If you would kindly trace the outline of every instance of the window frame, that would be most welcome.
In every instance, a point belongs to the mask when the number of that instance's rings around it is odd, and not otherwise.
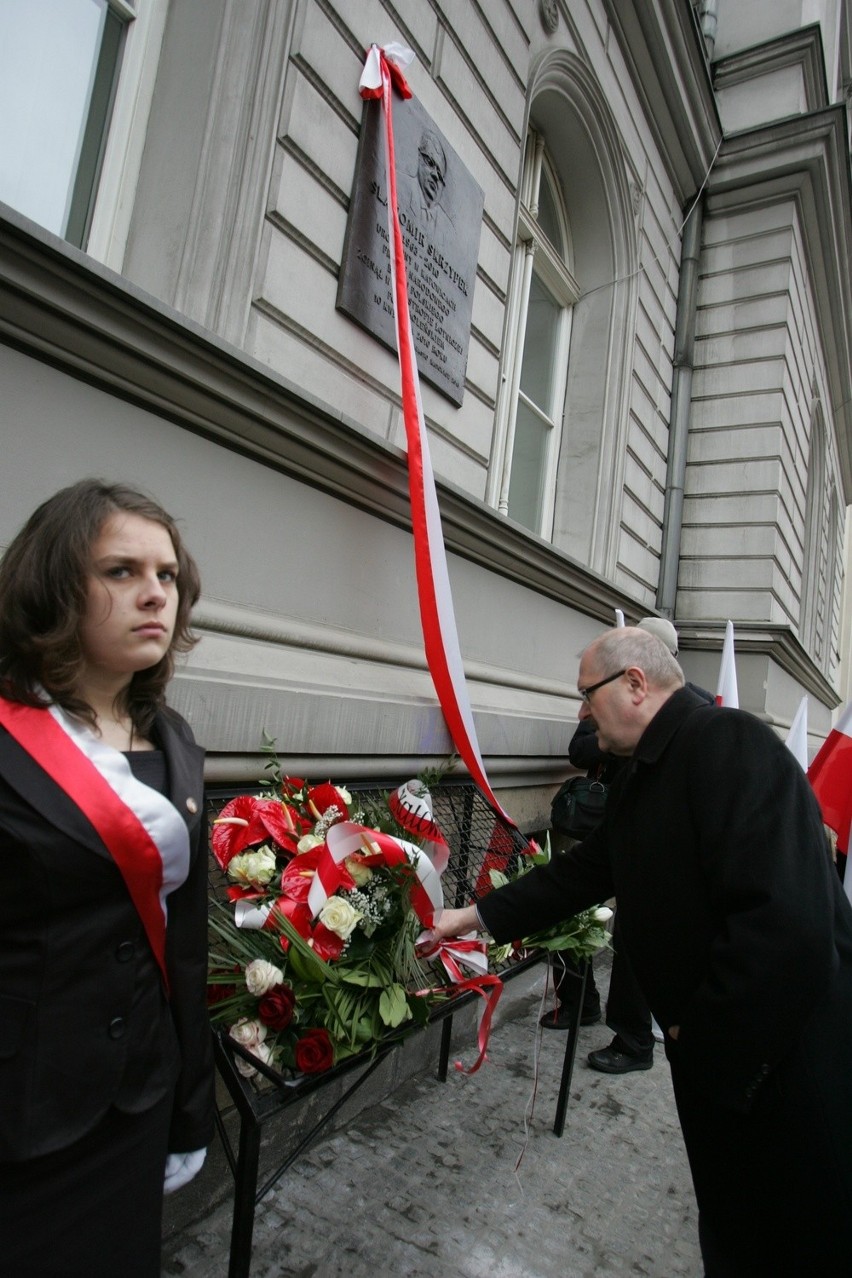
[[[519,404],[523,405],[545,425],[547,433],[539,479],[540,498],[537,523],[529,531],[549,539],[553,530],[559,450],[564,424],[573,307],[579,297],[579,288],[570,266],[572,255],[570,228],[555,166],[548,155],[544,136],[531,127],[525,154],[513,268],[514,284],[501,409],[498,415],[502,462],[496,503],[500,513],[511,517],[510,500]],[[548,405],[538,404],[520,388],[533,275],[559,309],[554,342],[553,375]],[[563,242],[562,246],[552,244],[537,218],[542,182],[548,182]]]

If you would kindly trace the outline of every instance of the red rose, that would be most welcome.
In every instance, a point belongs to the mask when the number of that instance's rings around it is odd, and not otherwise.
[[[258,1016],[262,1023],[271,1029],[277,1031],[286,1029],[292,1020],[295,1003],[295,996],[293,991],[288,985],[278,984],[267,991],[260,1001],[258,1007]]]
[[[328,1032],[324,1029],[319,1028],[309,1030],[297,1043],[295,1047],[295,1061],[297,1069],[306,1074],[323,1072],[331,1068],[334,1062],[334,1051]]]

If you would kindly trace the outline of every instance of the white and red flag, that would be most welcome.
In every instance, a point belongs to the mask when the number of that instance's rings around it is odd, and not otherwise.
[[[837,834],[837,846],[839,851],[847,854],[852,824],[852,703],[848,703],[814,759],[808,771],[808,777],[820,806],[824,823]],[[852,873],[847,873],[845,883],[847,895],[852,899]]]
[[[716,693],[716,704],[731,708],[738,708],[739,706],[734,647],[734,630],[732,620],[727,620],[720,669]]]
[[[362,98],[379,98],[382,104],[388,198],[387,209],[395,319],[408,457],[408,467],[417,583],[426,658],[451,739],[463,762],[490,804],[511,825],[515,826],[492,792],[480,751],[466,684],[457,632],[438,502],[430,459],[410,315],[403,237],[398,212],[392,112],[393,89],[404,98],[412,96],[403,74],[415,56],[410,50],[395,43],[383,47],[371,46],[359,85]]]
[[[792,722],[786,740],[786,744],[804,771],[808,772],[808,760],[807,695],[801,698],[800,703]]]

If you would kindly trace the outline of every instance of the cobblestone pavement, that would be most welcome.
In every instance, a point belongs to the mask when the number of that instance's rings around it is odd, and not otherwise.
[[[314,1146],[257,1208],[251,1278],[369,1278],[402,1275],[419,1278],[611,1278],[621,1275],[698,1278],[703,1273],[697,1239],[697,1212],[673,1100],[668,1068],[659,1046],[653,1070],[614,1077],[594,1072],[586,1063],[587,1052],[606,1045],[612,1036],[603,1023],[581,1031],[565,1132],[560,1140],[552,1131],[565,1035],[536,1032],[544,989],[544,968],[509,984],[492,1035],[488,1063],[473,1077],[454,1072],[443,1085],[424,1072]],[[229,1197],[165,1237],[163,1278],[226,1278],[232,1201]],[[540,1038],[539,1077],[527,1136],[524,1117],[536,1082],[536,1043]],[[598,960],[598,984],[606,989],[608,963]],[[461,1055],[472,1060],[471,1047],[461,1044]]]

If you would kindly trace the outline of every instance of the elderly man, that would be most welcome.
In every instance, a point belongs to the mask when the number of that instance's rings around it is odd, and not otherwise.
[[[797,761],[768,727],[746,712],[709,706],[685,686],[679,664],[656,638],[635,628],[620,628],[598,638],[582,653],[578,684],[584,717],[594,720],[601,748],[631,760],[613,786],[602,826],[570,852],[466,909],[444,913],[436,930],[443,937],[482,927],[501,942],[533,932],[613,895],[618,897],[623,945],[664,1036],[678,1110],[696,1190],[702,1253],[709,1278],[777,1278],[814,1272],[821,1264],[848,1265],[852,1256],[852,913],[830,859],[817,805]]]

